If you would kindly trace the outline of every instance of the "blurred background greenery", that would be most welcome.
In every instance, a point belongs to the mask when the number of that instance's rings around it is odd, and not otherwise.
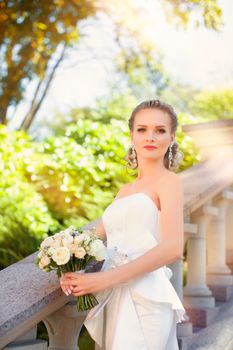
[[[127,121],[133,108],[144,99],[159,98],[173,105],[178,113],[180,126],[177,131],[177,139],[184,156],[179,172],[201,161],[201,157],[191,138],[182,132],[181,125],[231,118],[233,114],[233,86],[217,86],[213,88],[200,88],[178,81],[169,75],[163,64],[163,55],[154,42],[142,36],[142,28],[145,24],[149,15],[150,5],[146,8],[143,1],[83,0],[40,0],[10,0],[0,2],[0,55],[2,63],[0,69],[0,259],[0,270],[36,251],[42,239],[71,224],[78,228],[102,215],[103,210],[112,200],[122,184],[132,181],[137,172],[127,170],[124,158],[129,146],[129,133]],[[77,52],[81,60],[101,61],[105,65],[111,63],[111,71],[110,78],[106,80],[107,92],[94,98],[92,104],[71,103],[65,111],[57,111],[55,103],[53,112],[44,111],[43,117],[39,117],[41,109],[51,89],[54,80],[60,68],[66,64],[72,71],[72,57],[77,57]],[[192,0],[156,0],[163,12],[176,28],[202,27],[216,34],[224,27],[222,9],[217,0],[196,1]],[[85,41],[91,36],[90,27],[97,33],[103,22],[109,31],[110,50],[96,52],[95,40]],[[92,349],[91,341],[83,328],[80,340],[80,349]],[[81,87],[88,94],[91,86],[87,84]],[[39,329],[43,338],[44,327],[41,323]],[[76,91],[77,99],[82,90]],[[88,69],[84,73],[88,76]]]

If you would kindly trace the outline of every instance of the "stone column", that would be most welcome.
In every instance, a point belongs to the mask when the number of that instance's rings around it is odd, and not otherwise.
[[[189,308],[213,308],[215,305],[215,300],[210,289],[208,287],[206,281],[206,236],[207,226],[209,221],[212,216],[217,216],[218,212],[216,208],[211,206],[210,204],[206,204],[199,208],[196,212],[192,214],[191,218],[192,222],[197,225],[197,233],[188,239],[187,246],[187,261],[188,265],[187,278],[187,283],[184,289],[184,295],[185,305]]]
[[[218,207],[219,211],[218,216],[211,221],[208,231],[207,240],[208,243],[207,248],[207,283],[211,285],[217,285],[221,284],[228,285],[233,285],[233,276],[230,269],[226,264],[226,215],[227,209],[229,202],[233,200],[233,191],[224,190],[219,194],[215,200],[214,204]]]
[[[83,312],[77,312],[76,305],[76,298],[69,302],[60,309],[52,314],[46,317],[42,320],[45,324],[49,335],[49,345],[48,350],[78,350],[78,340],[80,332],[87,314],[87,311]]]
[[[231,270],[233,273],[233,204],[230,204],[227,209],[226,216],[226,262],[228,266]]]

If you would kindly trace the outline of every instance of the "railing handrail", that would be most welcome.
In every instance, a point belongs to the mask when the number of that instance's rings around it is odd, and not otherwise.
[[[233,148],[232,153],[228,152],[223,152],[211,158],[207,159],[200,163],[195,165],[179,174],[183,180],[184,196],[184,214],[186,215],[190,214],[196,210],[209,200],[214,197],[219,193],[232,184],[233,164]]]

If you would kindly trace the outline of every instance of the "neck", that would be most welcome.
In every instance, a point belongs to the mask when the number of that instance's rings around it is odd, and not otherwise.
[[[153,178],[154,179],[160,176],[162,172],[164,172],[166,169],[163,163],[163,159],[159,159],[158,161],[152,160],[154,161],[142,160],[140,161],[138,165],[138,175],[136,179],[140,181],[141,181]]]

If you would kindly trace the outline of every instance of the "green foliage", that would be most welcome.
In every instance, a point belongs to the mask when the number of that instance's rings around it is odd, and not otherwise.
[[[233,88],[228,88],[224,89],[221,89],[209,91],[203,91],[195,95],[189,105],[190,110],[192,114],[202,118],[203,121],[213,120],[228,119],[233,119]]]
[[[28,156],[31,152],[29,139],[23,132],[13,133],[9,132],[6,127],[0,126],[0,195],[1,199],[0,204],[0,263],[0,269],[23,258],[36,250],[39,242],[45,235],[51,231],[55,231],[59,226],[58,222],[53,218],[46,203],[41,195],[37,193],[33,185],[29,183],[25,175],[27,170],[31,166],[28,163]]]
[[[161,1],[161,2],[167,11],[167,15],[169,20],[175,21],[178,25],[182,24],[186,28],[192,19],[197,27],[204,23],[206,28],[210,29],[219,30],[222,25],[222,10],[218,4],[218,0],[204,0],[200,1],[194,0],[188,0],[184,1],[180,0],[165,0]]]
[[[121,131],[124,126],[118,121],[114,120],[108,125],[104,125],[97,121],[85,120],[81,119],[76,123],[67,128],[65,136],[56,137],[52,137],[38,147],[38,151],[42,157],[45,157],[46,161],[42,161],[43,166],[38,166],[34,173],[36,177],[34,183],[38,191],[42,193],[55,217],[62,220],[66,219],[83,218],[83,224],[88,222],[101,215],[103,209],[112,199],[121,184],[127,177],[124,173],[124,164],[122,160],[125,153],[122,147],[122,142],[126,144],[126,137],[119,138]]]
[[[0,193],[1,197],[0,208],[0,219],[1,223],[0,236],[2,251],[0,262],[1,267],[18,260],[36,250],[38,242],[48,234],[72,224],[79,227],[100,216],[104,207],[113,199],[114,194],[129,175],[125,175],[123,170],[124,166],[122,160],[124,153],[120,141],[117,137],[122,126],[116,121],[107,126],[87,121],[82,121],[75,126],[71,126],[67,131],[67,136],[53,137],[42,143],[32,142],[28,136],[22,132],[12,132],[2,125],[0,131]],[[112,136],[112,129],[116,131]]]
[[[179,172],[184,170],[200,162],[201,160],[201,156],[199,150],[195,145],[191,137],[185,134],[181,129],[181,125],[185,125],[184,120],[187,119],[185,115],[179,115],[178,118],[180,122],[180,124],[177,130],[176,135],[176,139],[179,144],[179,147],[184,156],[183,160],[180,165],[179,170]]]

